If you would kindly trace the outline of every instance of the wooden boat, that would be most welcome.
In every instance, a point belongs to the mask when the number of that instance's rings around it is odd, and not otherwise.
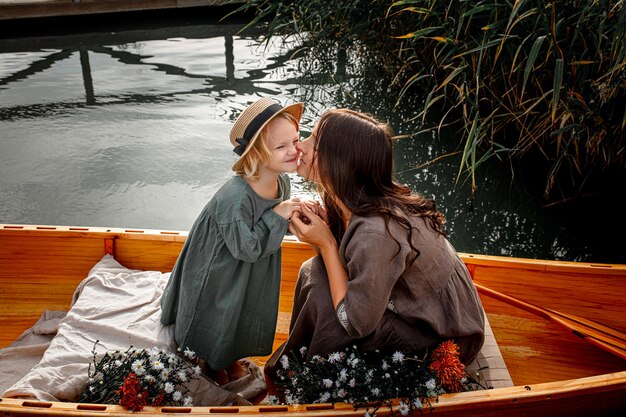
[[[582,416],[621,415],[626,408],[626,265],[614,265],[547,261],[461,254],[477,285],[492,329],[514,385],[510,387],[442,395],[431,410],[436,416]],[[0,224],[0,347],[6,347],[24,330],[32,325],[45,309],[67,310],[74,289],[92,267],[106,253],[113,254],[120,263],[134,269],[170,271],[186,238],[186,232],[103,228],[16,225]],[[229,415],[310,416],[364,415],[364,409],[355,410],[350,404],[307,404],[295,406],[192,407],[146,407],[139,415]],[[0,416],[36,415],[105,416],[128,416],[128,412],[120,406],[37,401],[2,398],[0,402]],[[286,238],[283,245],[283,275],[276,345],[285,339],[295,282],[300,264],[314,254],[309,247],[293,239]],[[380,409],[377,415],[386,415],[390,412]]]

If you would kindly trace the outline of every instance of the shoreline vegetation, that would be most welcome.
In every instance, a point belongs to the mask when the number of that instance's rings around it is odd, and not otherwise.
[[[279,35],[298,40],[299,52],[318,62],[324,56],[328,62],[352,61],[357,69],[386,76],[397,95],[396,107],[403,106],[403,100],[410,96],[425,97],[412,118],[417,130],[438,130],[451,126],[458,131],[460,160],[457,181],[470,181],[473,194],[479,185],[478,172],[485,161],[496,158],[515,176],[516,166],[525,163],[537,164],[546,200],[566,202],[595,191],[607,179],[625,178],[626,172],[626,8],[623,1],[496,1],[454,0],[447,2],[424,0],[327,2],[323,0],[250,0],[231,14],[252,13],[247,28],[266,21],[265,41]],[[435,112],[444,115],[437,123],[429,122],[428,115]]]

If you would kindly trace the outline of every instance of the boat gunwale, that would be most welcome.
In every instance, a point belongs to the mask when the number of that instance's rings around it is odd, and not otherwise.
[[[158,407],[148,406],[142,411],[130,413],[119,405],[34,400],[2,397],[0,401],[0,414],[5,413],[12,415],[22,414],[80,416],[101,414],[110,417],[116,416],[125,417],[129,415],[154,416],[168,414],[203,415],[262,415],[267,416],[292,415],[362,415],[364,407],[356,409],[349,403],[335,403],[291,405],[209,406],[176,407],[168,406]],[[522,406],[537,402],[610,392],[626,388],[626,371],[568,380],[547,382],[537,384],[480,390],[440,395],[432,407],[433,411],[443,412],[472,409],[477,407],[486,408],[508,404]]]
[[[131,228],[95,227],[40,225],[14,224],[0,224],[0,234],[9,235],[30,235],[68,237],[79,235],[86,238],[156,240],[178,242],[185,242],[189,231]],[[626,276],[626,264],[611,264],[587,262],[579,262],[535,259],[527,258],[474,254],[459,252],[459,255],[466,265],[487,266],[499,266],[509,268],[525,269],[550,272],[598,274],[610,273],[612,275]],[[307,244],[299,241],[294,236],[285,236],[283,244],[288,247],[297,247],[308,246]]]

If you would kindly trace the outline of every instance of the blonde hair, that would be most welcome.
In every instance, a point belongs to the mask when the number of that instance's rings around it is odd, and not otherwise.
[[[271,161],[272,154],[268,145],[270,140],[270,137],[268,129],[270,122],[265,125],[259,134],[259,137],[252,143],[251,147],[242,158],[242,160],[239,169],[235,170],[237,174],[254,181],[258,180],[259,176],[259,169],[268,165]],[[297,131],[299,128],[299,124],[297,119],[289,113],[285,112],[280,112],[272,120],[281,117],[289,121],[295,126]]]

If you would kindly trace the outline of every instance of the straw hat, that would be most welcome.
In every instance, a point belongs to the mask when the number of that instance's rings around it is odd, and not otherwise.
[[[242,112],[231,129],[230,136],[230,141],[234,148],[233,151],[241,157],[233,164],[232,171],[238,171],[241,167],[245,156],[255,141],[259,136],[264,127],[280,113],[290,113],[299,123],[305,106],[301,103],[297,103],[283,107],[274,100],[269,98],[262,98],[249,106]]]

